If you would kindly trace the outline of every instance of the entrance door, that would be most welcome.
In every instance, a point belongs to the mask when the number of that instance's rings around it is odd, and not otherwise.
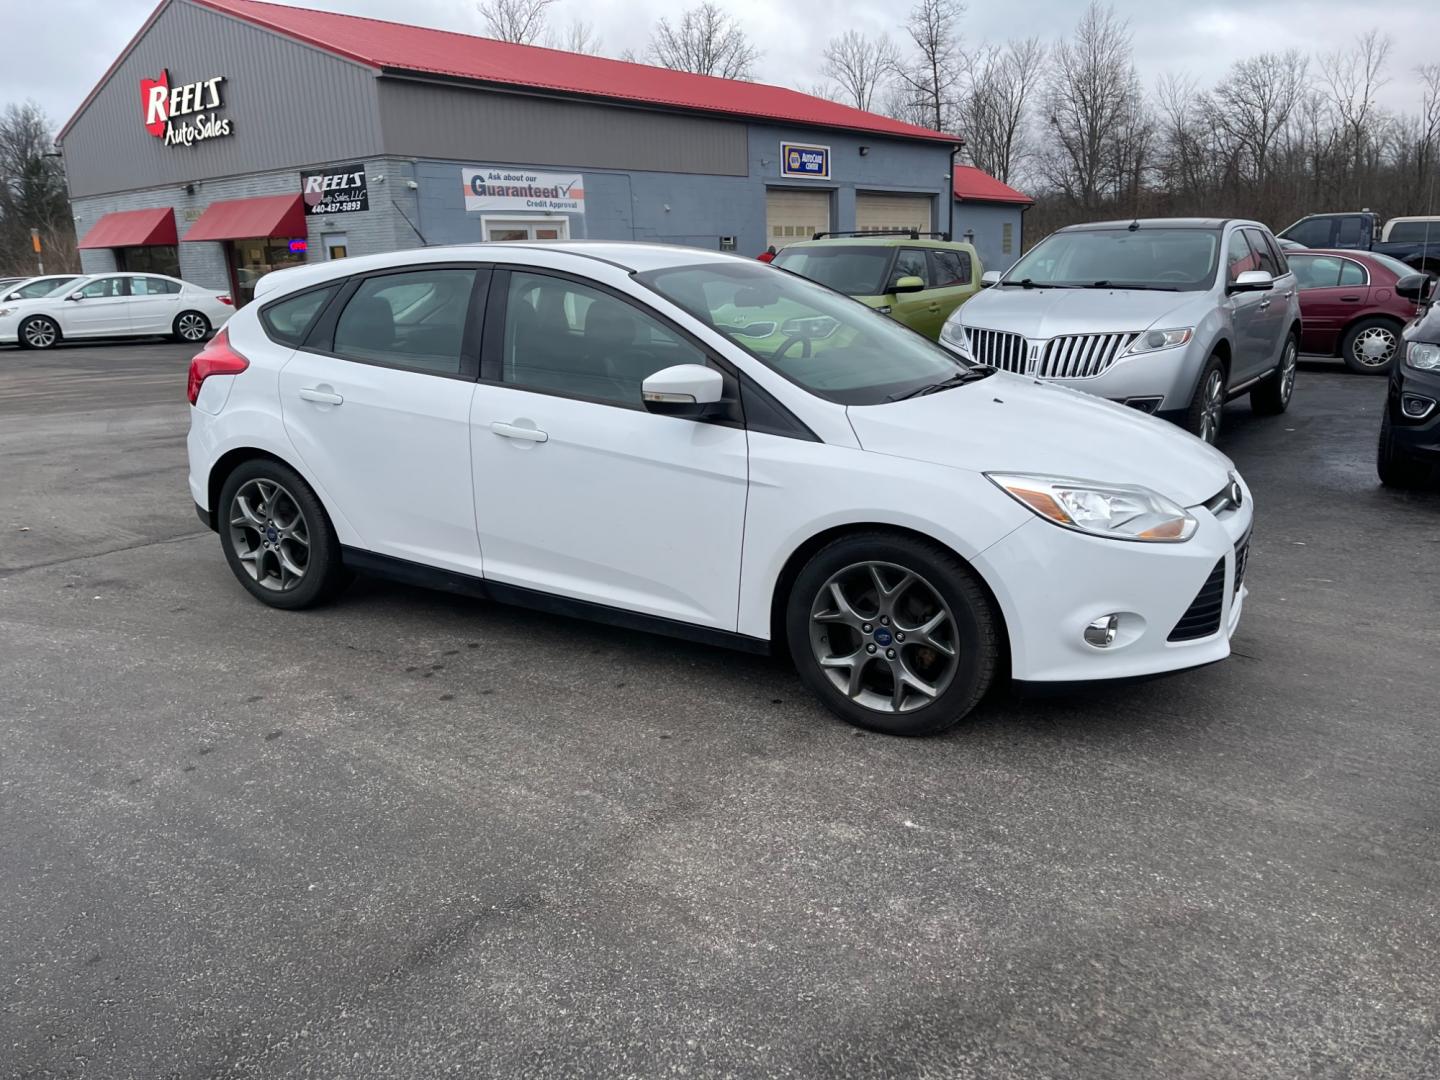
[[[325,260],[331,260],[343,259],[348,256],[348,238],[346,234],[325,234],[322,239],[322,244]]]
[[[929,231],[932,227],[932,197],[923,195],[886,195],[859,193],[856,199],[856,228],[861,231]]]
[[[537,217],[508,218],[488,217],[482,219],[483,234],[485,241],[517,241],[558,240],[569,239],[568,217]]]
[[[792,242],[811,239],[817,231],[828,231],[831,227],[831,197],[828,191],[819,191],[783,189],[766,189],[766,224],[767,244],[779,249]]]
[[[230,253],[230,263],[234,286],[233,293],[237,309],[253,299],[255,286],[259,278],[274,270],[302,264],[304,260],[304,255],[291,253],[288,240],[268,238],[229,241],[228,246]]]

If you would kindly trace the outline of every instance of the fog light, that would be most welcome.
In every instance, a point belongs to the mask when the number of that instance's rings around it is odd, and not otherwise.
[[[1154,414],[1163,400],[1163,397],[1138,397],[1125,399],[1123,404],[1148,414]]]
[[[1083,633],[1084,640],[1089,644],[1097,648],[1107,648],[1114,642],[1119,624],[1119,616],[1115,614],[1110,614],[1095,620],[1088,624]]]
[[[1435,401],[1429,398],[1411,394],[1402,395],[1401,408],[1405,416],[1412,419],[1423,419],[1428,416],[1435,407]]]

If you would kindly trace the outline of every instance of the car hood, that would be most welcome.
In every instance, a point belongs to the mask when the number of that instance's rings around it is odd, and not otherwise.
[[[1176,292],[1112,289],[994,288],[979,293],[958,310],[957,318],[961,325],[1017,333],[1029,339],[1045,339],[1068,334],[1139,332],[1166,321],[1165,329],[1196,324],[1199,316],[1188,313],[1193,306],[1206,311],[1210,305],[1208,292]]]
[[[1233,464],[1224,454],[1173,425],[1126,407],[1057,385],[1001,372],[979,381],[916,398],[881,405],[848,407],[847,414],[864,450],[980,472],[1028,473],[1145,486],[1187,507],[1204,502],[1226,487]]]

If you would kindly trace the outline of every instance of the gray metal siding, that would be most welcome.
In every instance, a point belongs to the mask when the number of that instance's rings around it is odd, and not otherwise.
[[[481,163],[557,166],[579,163],[596,169],[743,176],[748,172],[746,123],[590,103],[386,78],[379,81],[379,107],[386,154],[451,159]]]
[[[1021,256],[1023,213],[1019,205],[971,202],[956,200],[954,206],[956,238],[963,239],[967,230],[974,233],[974,244],[984,269],[1004,271]],[[1012,246],[1008,253],[1003,250],[1003,227],[1007,222],[1012,226]]]
[[[175,0],[159,17],[68,132],[63,145],[70,192],[75,197],[148,188],[153,186],[373,156],[380,152],[375,75],[371,70],[181,0]],[[144,129],[139,80],[155,76],[168,67],[172,85],[218,76],[225,76],[221,116],[231,118],[234,134],[182,146],[168,146]]]

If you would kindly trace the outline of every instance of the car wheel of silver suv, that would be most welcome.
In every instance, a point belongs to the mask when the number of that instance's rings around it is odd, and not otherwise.
[[[1191,402],[1183,418],[1182,427],[1211,445],[1216,443],[1222,422],[1226,393],[1226,383],[1224,363],[1218,354],[1212,354],[1203,370]]]

